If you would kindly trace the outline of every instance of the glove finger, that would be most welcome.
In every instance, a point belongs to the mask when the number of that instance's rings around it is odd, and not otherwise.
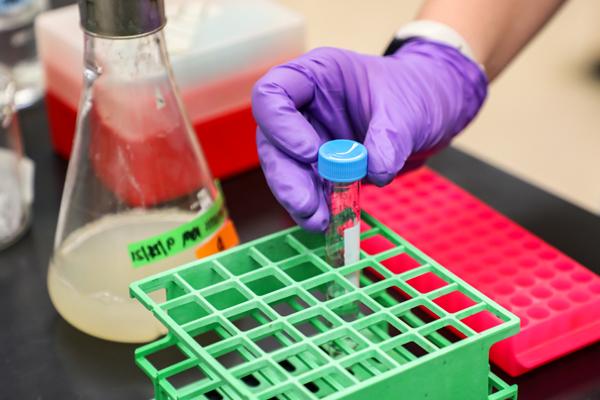
[[[312,101],[314,94],[314,85],[307,70],[298,64],[287,64],[272,69],[255,84],[252,95],[253,114],[264,135],[268,138],[271,143],[291,157],[303,163],[310,163],[316,161],[320,143],[319,136],[313,127],[298,110]]]
[[[337,139],[341,138],[332,132],[327,126],[322,123],[312,115],[308,114],[305,114],[305,117],[313,127],[319,138],[319,147],[324,143],[330,140]]]
[[[383,109],[374,114],[369,126],[364,143],[368,151],[368,180],[380,187],[389,183],[400,171],[404,166],[408,157],[410,156],[412,147],[412,138],[408,128],[408,124],[403,121],[393,122],[386,111]]]
[[[257,128],[257,146],[262,168],[268,184],[276,198],[291,215],[301,219],[306,219],[314,215],[320,204],[319,191],[320,183],[314,174],[310,165],[301,163],[289,157],[270,142],[265,136],[261,128]]]
[[[294,220],[297,224],[305,229],[310,231],[314,231],[323,232],[327,228],[329,221],[329,211],[328,207],[323,190],[321,184],[318,187],[318,195],[319,203],[315,212],[311,215],[307,217],[302,217],[292,214],[291,215]]]

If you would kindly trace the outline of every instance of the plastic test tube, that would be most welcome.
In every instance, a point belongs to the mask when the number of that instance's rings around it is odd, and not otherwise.
[[[332,267],[339,267],[358,262],[360,254],[360,207],[359,196],[361,180],[367,175],[367,150],[363,145],[351,140],[334,140],[325,143],[319,148],[318,165],[318,172],[325,182],[325,191],[330,213],[330,221],[325,238],[326,260]],[[331,298],[343,295],[345,291],[340,285],[332,284],[327,290],[327,297]],[[359,286],[359,272],[347,277],[355,286]],[[357,314],[359,309],[349,310],[350,314]]]

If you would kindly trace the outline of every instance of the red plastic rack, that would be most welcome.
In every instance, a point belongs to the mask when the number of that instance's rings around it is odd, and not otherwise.
[[[362,197],[363,208],[439,262],[488,296],[521,318],[521,333],[495,345],[491,351],[491,360],[512,376],[517,376],[592,343],[600,340],[600,276],[595,274],[451,182],[426,167],[398,178],[385,188],[365,187]],[[399,273],[415,267],[417,263],[406,256],[386,265],[392,272]],[[457,296],[442,300],[462,309],[464,299]],[[422,281],[423,288],[436,286],[436,281]],[[489,321],[474,321],[483,328]]]

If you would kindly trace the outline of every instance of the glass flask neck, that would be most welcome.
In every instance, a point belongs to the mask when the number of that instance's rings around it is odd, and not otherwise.
[[[165,72],[171,77],[171,70],[165,43],[163,31],[161,30],[144,36],[114,39],[97,36],[85,33],[84,40],[84,61],[86,72],[90,71],[97,75],[110,76],[111,79],[120,80],[124,83],[131,82],[138,82],[142,79],[163,78]]]

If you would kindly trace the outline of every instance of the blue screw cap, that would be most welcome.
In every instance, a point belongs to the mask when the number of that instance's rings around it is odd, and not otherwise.
[[[367,150],[365,146],[353,140],[340,139],[330,141],[323,144],[320,148],[318,154],[318,171],[320,176],[325,179],[333,182],[346,183],[357,181],[363,179],[367,173]]]

